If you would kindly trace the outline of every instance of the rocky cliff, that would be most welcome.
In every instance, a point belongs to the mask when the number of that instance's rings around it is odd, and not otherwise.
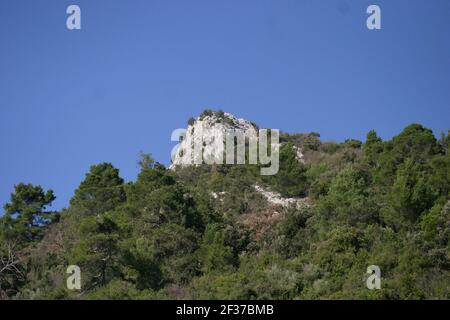
[[[253,138],[257,138],[257,126],[253,123],[247,120],[236,117],[229,113],[219,111],[217,112],[206,110],[199,117],[190,119],[186,130],[180,131],[180,143],[174,149],[172,153],[172,168],[179,165],[183,166],[204,163],[221,163],[223,159],[224,144],[225,134],[231,130],[241,130],[245,133],[247,137]],[[197,148],[201,149],[203,154],[203,158],[199,158],[198,152],[195,152]]]

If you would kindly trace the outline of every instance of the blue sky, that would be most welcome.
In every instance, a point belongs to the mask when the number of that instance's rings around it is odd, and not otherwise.
[[[54,189],[57,197],[53,207],[60,208],[65,206],[91,165],[104,161],[113,162],[126,180],[134,180],[138,171],[136,163],[139,150],[153,153],[156,159],[167,164],[174,144],[169,138],[173,129],[186,126],[187,119],[206,108],[221,109],[256,122],[262,127],[277,128],[290,132],[320,132],[323,138],[339,141],[349,138],[363,139],[371,128],[387,140],[412,122],[419,122],[438,133],[449,129],[450,107],[450,0],[370,0],[178,0],[70,0],[1,0],[0,8],[0,204],[6,203],[15,183],[27,182]],[[372,32],[366,28],[366,8],[371,4],[380,5],[382,12],[382,30]],[[82,13],[82,30],[69,31],[66,27],[66,7],[71,4],[80,5]]]

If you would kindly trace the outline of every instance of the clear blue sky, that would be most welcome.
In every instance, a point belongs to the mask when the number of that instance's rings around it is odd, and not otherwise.
[[[339,141],[349,138],[363,139],[371,128],[387,140],[412,122],[418,122],[438,132],[449,129],[450,111],[450,1],[446,0],[288,0],[70,0],[1,0],[0,5],[0,202],[4,205],[17,182],[28,182],[54,189],[57,197],[54,208],[64,207],[92,164],[107,161],[118,167],[126,180],[134,180],[138,171],[136,161],[139,150],[153,153],[157,160],[167,164],[173,143],[169,140],[172,130],[186,125],[187,119],[207,108],[222,109],[253,121],[266,128],[278,128],[290,132],[319,131],[323,138]],[[377,3],[382,9],[382,31],[369,31],[366,27],[366,7]],[[66,7],[71,4],[80,5],[82,12],[82,31],[66,30]]]

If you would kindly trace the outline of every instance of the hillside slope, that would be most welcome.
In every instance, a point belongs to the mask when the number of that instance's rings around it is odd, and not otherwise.
[[[54,199],[53,192],[28,184],[17,184],[0,223],[0,298],[6,299],[341,299],[450,299],[450,174],[449,135],[437,140],[431,130],[414,123],[390,140],[382,141],[373,130],[364,142],[350,139],[343,143],[323,142],[317,133],[293,134],[281,133],[280,168],[275,176],[261,176],[258,165],[176,165],[170,170],[155,162],[150,155],[143,155],[140,161],[141,171],[135,181],[125,183],[111,163],[94,164],[76,190],[68,208],[59,212],[48,211],[47,207]],[[247,127],[256,125],[225,113],[209,111],[189,123],[187,131],[196,126],[207,136],[210,128]],[[382,275],[381,290],[369,290],[366,286],[366,268],[371,265],[379,265]],[[68,290],[66,269],[70,265],[80,266],[82,280],[81,290]],[[175,156],[175,164],[184,164],[183,153]],[[188,146],[194,137],[187,136],[180,146]]]

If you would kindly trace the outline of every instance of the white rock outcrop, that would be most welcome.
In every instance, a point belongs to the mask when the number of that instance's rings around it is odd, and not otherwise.
[[[253,123],[247,120],[236,117],[229,113],[223,112],[205,111],[199,117],[190,119],[187,129],[178,129],[174,138],[181,141],[177,144],[172,151],[172,163],[169,169],[173,169],[178,166],[185,166],[205,164],[213,164],[236,163],[226,161],[226,146],[225,141],[228,133],[233,132],[238,132],[243,133],[247,142],[260,142],[258,138],[261,133],[258,127]],[[271,141],[271,167],[265,168],[261,168],[261,171],[274,167],[273,173],[261,173],[264,174],[276,174],[278,171],[278,153],[273,153],[274,150],[278,150],[278,139],[275,144]],[[293,146],[299,163],[305,163],[304,156],[300,147]],[[243,159],[243,153],[241,153],[241,159]],[[234,151],[232,157],[234,160]],[[261,160],[261,154],[258,159]]]
[[[228,130],[240,130],[244,131],[247,137],[257,138],[258,132],[256,125],[247,120],[236,117],[230,113],[216,112],[209,112],[198,117],[192,120],[180,138],[181,141],[177,147],[175,147],[172,153],[172,164],[170,168],[177,166],[182,166],[205,163],[225,163],[224,153],[225,149],[225,135]],[[197,150],[201,149],[200,156]]]
[[[258,192],[265,197],[269,204],[275,205],[276,206],[289,207],[294,206],[297,208],[301,208],[308,205],[307,204],[308,199],[306,198],[288,198],[282,197],[279,193],[267,190],[262,187],[258,185],[253,186],[257,192]]]
[[[303,155],[302,148],[300,147],[295,146],[293,147],[295,152],[296,152],[296,157],[299,162],[303,164],[305,164],[304,153]]]

